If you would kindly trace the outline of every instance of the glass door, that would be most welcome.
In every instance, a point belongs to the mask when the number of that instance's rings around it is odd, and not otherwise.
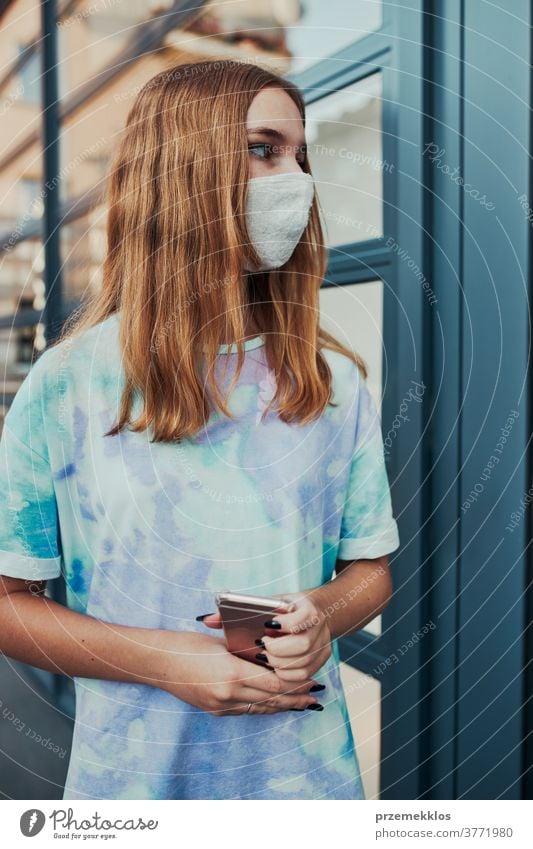
[[[408,60],[399,35],[401,4],[370,2],[326,4],[309,2],[308,19],[321,25],[315,41],[304,28],[298,35],[308,52],[297,64],[301,72],[289,75],[305,93],[307,109],[306,133],[310,162],[316,182],[329,254],[329,265],[321,292],[322,323],[364,358],[368,368],[368,384],[381,416],[384,440],[398,404],[400,373],[396,351],[402,324],[397,282],[402,253],[394,248],[399,244],[398,202],[400,161],[407,151],[398,131],[399,100],[405,88],[402,63]],[[339,641],[343,680],[367,798],[393,798],[397,789],[389,785],[390,764],[403,761],[391,733],[401,711],[389,662],[402,637],[397,618],[410,619],[402,598],[357,633]],[[399,465],[399,439],[386,452],[387,469],[402,543],[402,501],[409,496],[402,492],[396,470]],[[401,9],[404,27],[410,28],[414,45],[421,18],[420,11]],[[411,62],[421,57],[421,38],[415,48],[411,43]],[[394,577],[401,549],[389,556]],[[421,101],[421,94],[411,86],[404,95]],[[318,55],[313,63],[308,55],[313,44]],[[330,21],[343,21],[343,29],[330,27]],[[408,321],[417,337],[422,327]],[[358,22],[358,28],[349,29],[349,21]],[[417,368],[407,365],[414,378]],[[328,43],[335,51],[326,56]]]

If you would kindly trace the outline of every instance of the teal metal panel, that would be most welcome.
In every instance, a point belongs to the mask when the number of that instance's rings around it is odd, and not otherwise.
[[[459,587],[457,762],[457,798],[520,798],[522,776],[525,598],[528,534],[527,521],[508,528],[530,486],[527,463],[530,435],[528,371],[529,346],[529,282],[527,278],[531,226],[526,208],[530,174],[530,83],[531,7],[527,0],[516,0],[511,11],[508,4],[474,0],[464,4],[464,183],[464,203],[462,375],[461,457],[460,498],[461,565]]]

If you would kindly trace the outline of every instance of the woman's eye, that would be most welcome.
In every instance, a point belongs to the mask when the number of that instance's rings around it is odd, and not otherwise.
[[[261,159],[268,160],[275,156],[275,152],[273,146],[268,143],[255,143],[248,145],[248,150],[256,155]],[[300,167],[304,169],[305,161],[305,152],[297,161]]]
[[[252,152],[259,156],[259,158],[268,159],[272,154],[272,149],[270,144],[266,143],[257,143],[252,145],[249,145],[248,149]]]

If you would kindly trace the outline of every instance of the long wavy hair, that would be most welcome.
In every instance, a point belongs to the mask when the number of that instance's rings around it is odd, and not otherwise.
[[[305,105],[299,89],[292,82],[252,63],[214,59],[204,62],[181,64],[156,74],[137,94],[107,176],[105,201],[107,206],[107,244],[102,287],[68,318],[55,344],[81,333],[120,310],[119,335],[125,380],[118,420],[105,435],[114,435],[126,426],[138,432],[152,426],[153,442],[193,437],[207,422],[214,408],[232,418],[227,402],[244,362],[243,340],[248,317],[265,337],[265,353],[278,387],[264,414],[274,405],[281,420],[305,424],[320,415],[331,400],[332,373],[320,349],[327,347],[352,359],[366,377],[364,361],[319,326],[319,290],[328,262],[316,193],[305,232],[289,260],[279,269],[251,274],[243,270],[246,259],[261,264],[247,233],[245,215],[249,169],[247,113],[254,96],[265,86],[279,86],[295,101],[305,126]],[[214,366],[218,350],[230,338],[238,347],[236,370],[224,399],[216,383]],[[142,411],[135,421],[130,421],[136,391],[143,397]],[[302,171],[312,173],[306,156]]]

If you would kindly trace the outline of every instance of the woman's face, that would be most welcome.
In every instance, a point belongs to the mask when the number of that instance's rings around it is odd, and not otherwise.
[[[288,94],[281,88],[270,86],[263,88],[254,98],[247,113],[247,125],[250,178],[300,171],[305,158],[306,147],[303,123],[297,106]]]

